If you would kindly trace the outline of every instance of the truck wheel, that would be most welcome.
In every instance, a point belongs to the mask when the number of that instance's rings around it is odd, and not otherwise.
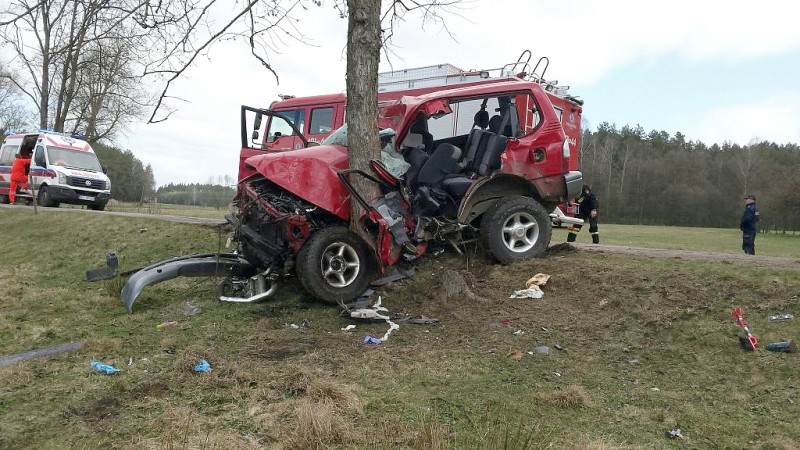
[[[321,300],[332,303],[346,302],[356,298],[365,291],[372,277],[372,260],[367,246],[362,239],[343,226],[335,226],[319,230],[310,237],[298,253],[296,265],[296,271],[301,283],[307,292]]]
[[[9,197],[6,195],[0,195],[0,204],[6,204],[10,203]]]
[[[57,207],[61,204],[53,200],[50,195],[46,186],[42,186],[39,191],[38,196],[38,204],[47,207]]]
[[[484,214],[481,224],[480,234],[484,243],[494,257],[502,264],[507,264],[518,260],[530,258],[542,255],[546,250],[551,239],[552,229],[549,216],[542,205],[530,197],[512,196],[500,200]]]
[[[102,211],[106,208],[106,203],[102,202],[97,202],[99,203],[94,203],[87,206],[91,210]]]

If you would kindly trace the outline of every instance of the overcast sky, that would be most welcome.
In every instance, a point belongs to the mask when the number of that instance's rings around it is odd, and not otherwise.
[[[463,2],[457,14],[446,17],[447,32],[439,25],[410,18],[395,31],[391,59],[382,61],[381,71],[448,63],[464,69],[496,68],[516,60],[525,48],[531,50],[535,59],[546,55],[551,61],[545,77],[571,86],[570,93],[585,100],[584,116],[593,130],[602,122],[643,127],[646,131],[661,130],[710,144],[728,141],[745,145],[755,139],[780,143],[800,143],[800,3],[793,1],[738,1],[715,2],[698,0],[600,1],[477,0]],[[192,68],[171,93],[186,100],[168,121],[156,124],[134,126],[119,144],[153,167],[157,184],[202,182],[226,174],[235,179],[238,169],[240,105],[266,107],[282,93],[300,96],[344,92],[346,20],[339,18],[330,0],[323,0],[323,5],[297,14],[309,45],[291,43],[269,59],[279,75],[279,83],[249,55],[243,43],[226,43],[213,48],[209,57]]]

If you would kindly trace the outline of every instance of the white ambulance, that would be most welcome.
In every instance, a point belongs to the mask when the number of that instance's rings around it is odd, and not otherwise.
[[[111,183],[92,148],[87,142],[80,138],[69,134],[41,130],[37,133],[27,134],[12,134],[6,137],[0,150],[0,178],[4,178],[10,171],[15,155],[24,149],[33,150],[30,171],[38,202],[41,206],[57,207],[62,203],[85,205],[92,210],[103,210],[110,198],[111,190]],[[0,182],[0,198],[7,199],[9,186],[7,182]]]

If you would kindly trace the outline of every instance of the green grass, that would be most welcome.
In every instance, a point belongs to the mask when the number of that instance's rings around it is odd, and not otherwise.
[[[117,251],[122,270],[180,254],[216,251],[221,240],[216,228],[92,214],[32,214],[31,209],[3,208],[0,213],[4,254],[0,261],[0,345],[3,355],[76,340],[85,342],[79,351],[0,367],[0,448],[419,448],[576,448],[796,448],[800,446],[797,354],[741,351],[736,340],[742,331],[729,315],[734,306],[742,306],[747,321],[762,343],[800,336],[800,319],[772,324],[766,316],[780,311],[799,315],[800,272],[779,268],[753,268],[728,262],[698,262],[587,252],[564,252],[507,266],[492,265],[482,255],[459,256],[448,253],[422,262],[413,278],[379,290],[390,312],[437,317],[442,323],[432,326],[404,324],[380,347],[361,344],[364,335],[382,336],[387,324],[353,322],[340,316],[338,308],[311,302],[293,280],[286,280],[273,301],[256,304],[221,304],[214,299],[214,280],[182,278],[146,288],[129,316],[118,299],[119,282],[88,283],[81,280],[86,269],[103,266],[107,251]],[[552,275],[541,300],[508,299],[509,293],[538,271]],[[445,295],[442,281],[456,272],[483,302]],[[617,231],[629,228],[600,224],[604,243],[646,246],[644,229],[633,242],[614,242]],[[654,227],[653,233],[672,246],[686,238],[687,229]],[[88,365],[94,358],[124,370],[112,377],[96,373]],[[190,369],[202,356],[211,361],[213,372],[197,375]],[[663,433],[678,426],[687,439],[668,440]],[[183,314],[188,301],[202,309],[196,316]],[[528,354],[538,345],[550,346],[549,355]],[[160,330],[155,325],[177,319],[179,326]],[[800,255],[800,238],[784,242]],[[732,252],[737,252],[736,232],[730,231]],[[721,237],[690,240],[699,241],[726,243]],[[355,323],[356,332],[345,333],[340,328]],[[769,235],[756,242],[767,250]],[[518,350],[522,359],[509,358]]]
[[[126,202],[110,201],[106,207],[106,211],[121,212],[127,212],[143,214],[184,216],[206,218],[218,218],[224,220],[224,216],[228,211],[227,207],[218,208],[201,206],[181,205],[161,203],[148,203]],[[81,209],[85,207],[78,205],[73,205],[63,204],[59,207],[74,209]]]

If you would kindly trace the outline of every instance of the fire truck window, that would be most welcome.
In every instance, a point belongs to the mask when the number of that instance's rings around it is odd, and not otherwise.
[[[533,132],[538,127],[541,122],[541,114],[540,109],[533,96],[528,95],[523,98],[518,98],[523,96],[518,96],[517,101],[517,105],[524,105],[524,108],[521,107],[517,108],[525,113],[525,117],[524,117],[520,127],[521,135],[527,135]],[[561,113],[557,108],[556,111],[560,121]]]
[[[273,142],[277,137],[282,136],[290,135],[294,134],[292,129],[286,121],[280,118],[272,117],[270,119],[267,142]],[[305,110],[303,109],[298,109],[296,110],[292,110],[280,111],[279,114],[290,121],[302,132],[303,130]]]
[[[311,111],[309,134],[329,134],[332,130],[334,108],[330,107],[325,108],[316,108]]]
[[[5,145],[0,152],[0,165],[13,165],[14,156],[19,146],[15,145]]]

